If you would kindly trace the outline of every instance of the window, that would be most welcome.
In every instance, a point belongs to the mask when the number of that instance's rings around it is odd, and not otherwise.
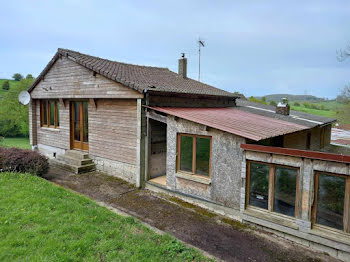
[[[54,100],[41,100],[40,114],[41,120],[41,126],[55,128],[59,127],[59,102]]]
[[[178,147],[177,170],[180,171],[188,172],[192,174],[208,177],[210,176],[211,148],[211,139],[210,137],[194,135],[178,134]]]
[[[270,164],[261,163],[249,161],[248,163],[247,180],[247,203],[248,205],[264,209],[289,216],[297,216],[298,198],[298,170],[295,168]]]
[[[324,173],[316,173],[315,176],[315,201],[314,201],[312,218],[314,224],[322,225],[350,233],[350,220],[350,177],[339,175]]]

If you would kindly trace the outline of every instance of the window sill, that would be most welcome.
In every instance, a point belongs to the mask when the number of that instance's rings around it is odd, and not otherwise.
[[[40,127],[41,130],[45,130],[57,132],[57,131],[61,131],[60,130],[59,128],[47,127]]]
[[[204,184],[209,185],[211,184],[211,180],[208,176],[208,178],[183,172],[179,172],[174,175],[178,178],[180,178]]]
[[[347,245],[350,245],[350,241],[349,234],[342,231],[330,228],[325,226],[319,225],[313,225],[311,230],[310,231],[311,234],[317,236],[328,239],[334,241],[343,243]]]
[[[249,206],[244,212],[244,215],[264,220],[269,222],[272,223],[291,228],[297,230],[299,229],[299,227],[296,223],[296,219],[295,217],[291,217],[266,210],[259,208]]]

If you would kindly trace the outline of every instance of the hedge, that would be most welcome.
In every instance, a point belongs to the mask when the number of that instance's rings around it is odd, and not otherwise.
[[[25,150],[16,148],[6,148],[0,147],[0,172],[14,172],[29,173],[40,176],[44,175],[48,172],[49,166],[48,159],[37,152],[29,150]]]

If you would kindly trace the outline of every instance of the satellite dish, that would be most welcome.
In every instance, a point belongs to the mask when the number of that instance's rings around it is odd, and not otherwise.
[[[25,105],[29,104],[30,100],[30,95],[27,91],[23,91],[19,94],[18,98],[19,102],[24,105]]]

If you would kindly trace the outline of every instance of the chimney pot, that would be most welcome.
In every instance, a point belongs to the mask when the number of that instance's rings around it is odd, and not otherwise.
[[[287,115],[291,114],[290,113],[290,106],[289,106],[287,98],[282,98],[281,102],[278,103],[276,107],[276,114]]]
[[[187,78],[187,58],[185,58],[185,53],[182,53],[181,58],[177,61],[179,61],[178,68],[178,74],[184,78]]]

